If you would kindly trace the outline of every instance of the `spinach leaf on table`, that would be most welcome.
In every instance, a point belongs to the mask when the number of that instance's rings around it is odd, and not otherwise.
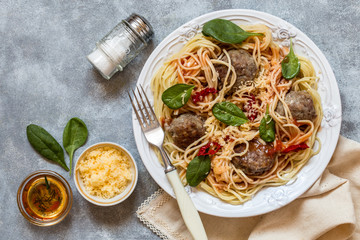
[[[171,109],[178,109],[185,105],[191,96],[192,91],[195,86],[194,85],[182,84],[176,84],[171,87],[165,90],[162,95],[162,99],[163,103],[169,107]]]
[[[232,44],[239,44],[241,43],[249,37],[252,36],[260,36],[264,35],[260,33],[255,33],[247,32],[234,23],[228,20],[222,19],[214,19],[210,21],[209,21],[204,24],[203,29],[202,31],[203,35],[212,37],[221,42]]]
[[[28,125],[26,130],[27,136],[29,142],[32,146],[39,154],[48,159],[57,163],[63,168],[67,171],[69,171],[69,169],[66,164],[64,160],[64,154],[63,150],[61,146],[46,130],[41,127],[34,124],[29,124],[31,125]]]
[[[63,145],[70,158],[70,174],[71,176],[72,163],[73,157],[75,150],[85,144],[88,134],[88,132],[86,124],[80,119],[75,117],[75,118],[70,119],[65,128],[63,132]]]
[[[230,102],[220,102],[222,103],[217,103],[213,106],[212,111],[213,115],[220,121],[228,125],[235,126],[239,126],[247,122],[248,122],[248,118],[246,116],[240,108],[234,104]]]
[[[206,155],[207,156],[202,155],[204,156],[197,156],[191,161],[190,162],[187,168],[186,176],[187,182],[188,182],[190,186],[195,187],[202,181],[206,178],[210,171],[211,167],[211,162],[210,157]]]

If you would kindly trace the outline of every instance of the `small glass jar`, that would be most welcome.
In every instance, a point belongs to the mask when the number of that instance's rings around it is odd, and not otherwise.
[[[29,174],[21,184],[18,190],[17,197],[17,204],[22,215],[31,223],[38,226],[52,226],[62,221],[68,214],[71,208],[73,199],[72,192],[69,184],[62,176],[55,172],[47,170],[40,170]]]
[[[138,55],[140,51],[146,47],[153,35],[153,29],[146,19],[136,14],[132,14],[131,16],[121,22],[116,26],[102,39],[96,43],[96,48],[87,57],[90,62],[101,74],[104,78],[109,79],[118,71],[122,71],[124,67]]]

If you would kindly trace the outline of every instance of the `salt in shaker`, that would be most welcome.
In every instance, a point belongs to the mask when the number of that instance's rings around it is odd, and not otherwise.
[[[139,54],[139,52],[145,48],[152,37],[154,33],[152,27],[146,19],[136,14],[132,14],[131,16],[121,22],[116,26],[102,39],[96,43],[96,48],[87,57],[90,62],[101,74],[104,78],[109,79],[118,71],[122,71],[125,66]]]

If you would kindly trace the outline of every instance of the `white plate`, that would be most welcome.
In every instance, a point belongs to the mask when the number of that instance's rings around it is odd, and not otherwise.
[[[321,175],[330,160],[336,146],[339,137],[341,118],[341,104],[339,92],[335,77],[329,64],[322,52],[304,33],[289,23],[279,18],[269,14],[251,10],[235,9],[233,10],[225,10],[209,13],[196,18],[186,23],[166,37],[153,52],[147,61],[139,77],[137,84],[143,85],[149,98],[152,99],[152,94],[149,85],[152,77],[166,59],[181,49],[186,42],[201,31],[201,26],[206,22],[215,18],[220,18],[230,20],[238,24],[264,24],[272,30],[274,40],[280,45],[289,45],[289,37],[293,39],[296,54],[309,58],[314,65],[318,77],[320,77],[319,88],[324,114],[321,131],[317,135],[321,141],[322,145],[320,153],[313,157],[309,161],[298,174],[296,180],[282,186],[264,188],[249,201],[241,205],[232,205],[222,201],[199,189],[186,187],[197,209],[201,212],[211,215],[226,217],[245,217],[263,214],[279,208],[291,202],[305,192]],[[142,132],[133,112],[133,129],[138,150],[145,166],[152,177],[166,192],[174,197],[173,191],[156,156],[149,146]]]

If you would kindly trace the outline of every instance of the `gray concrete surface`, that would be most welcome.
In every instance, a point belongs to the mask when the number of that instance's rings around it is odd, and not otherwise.
[[[135,212],[141,203],[158,188],[143,165],[135,145],[130,116],[131,110],[126,93],[134,85],[147,58],[164,37],[184,23],[197,16],[216,10],[235,8],[247,8],[267,12],[288,21],[308,35],[323,52],[332,66],[338,82],[342,99],[343,115],[341,134],[352,139],[360,141],[359,99],[360,51],[359,39],[360,25],[360,4],[359,0],[335,1],[328,0],[314,1],[262,1],[258,0],[246,1],[184,1],[180,0],[140,1],[27,1],[23,0],[13,1],[0,0],[0,146],[0,239],[159,239],[136,218]],[[63,169],[42,159],[30,146],[26,137],[26,126],[31,123],[43,126],[61,143],[62,131],[68,120],[76,115],[86,122],[90,133],[87,143],[75,153],[75,159],[85,147],[101,141],[111,141],[124,145],[134,156],[138,164],[140,175],[137,188],[130,198],[120,205],[106,208],[94,206],[82,198],[75,188],[74,182]],[[29,224],[19,212],[16,203],[16,194],[19,185],[26,175],[38,169],[50,169],[62,174],[70,182],[74,195],[73,207],[68,217],[61,223],[52,227],[42,228]],[[110,81],[106,81],[94,70],[85,57],[92,49],[97,41],[121,20],[133,12],[141,14],[151,22],[156,33],[153,42],[122,73],[118,74]]]

